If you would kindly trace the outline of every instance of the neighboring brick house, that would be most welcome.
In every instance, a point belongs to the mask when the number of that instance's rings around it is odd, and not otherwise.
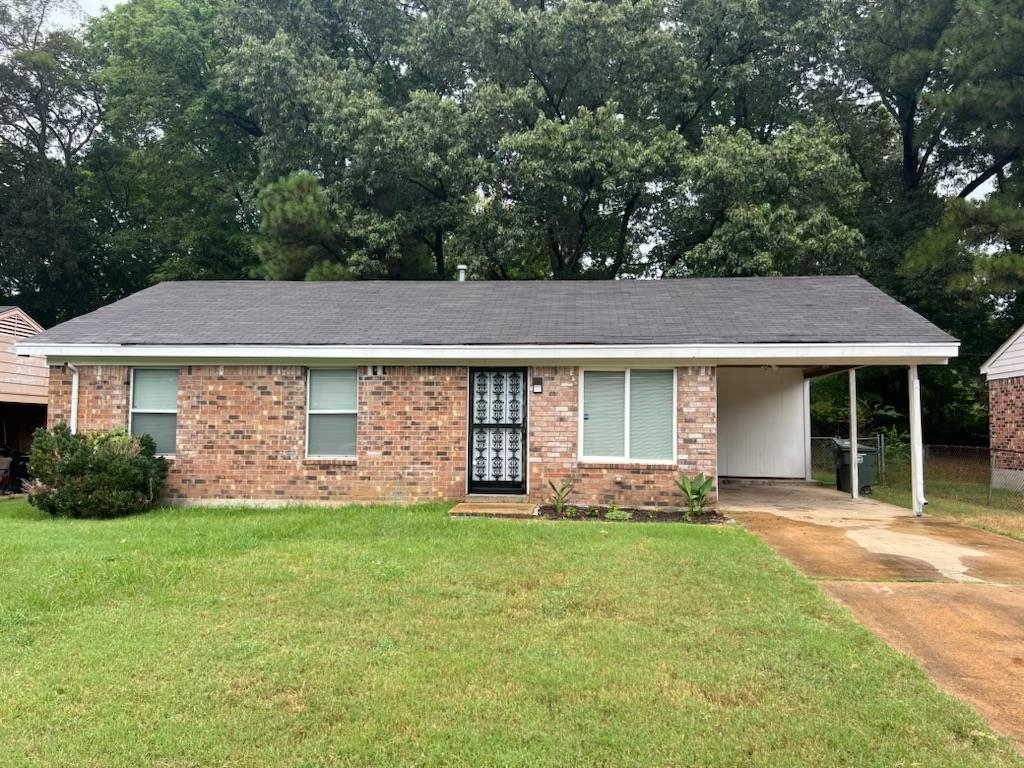
[[[551,495],[547,483],[574,477],[579,502],[665,505],[679,502],[674,481],[682,474],[799,478],[809,475],[808,381],[812,376],[864,365],[942,364],[957,353],[957,341],[858,277],[638,281],[273,283],[256,281],[164,283],[53,329],[22,346],[47,355],[50,366],[50,424],[64,421],[85,432],[123,425],[152,435],[171,462],[168,495],[179,501],[309,501],[461,499],[468,494],[506,494],[540,501]]]
[[[1024,326],[1015,332],[982,366],[981,371],[986,377],[989,389],[989,411],[990,445],[992,464],[992,487],[1016,490],[1024,489]]]

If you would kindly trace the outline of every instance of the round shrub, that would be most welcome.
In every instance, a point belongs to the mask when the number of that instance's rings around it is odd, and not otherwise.
[[[88,434],[73,434],[65,424],[58,424],[52,430],[38,429],[34,434],[29,468],[32,479],[27,485],[30,504],[54,516],[78,518],[114,518],[143,511],[161,497],[164,488],[167,468],[165,460],[155,455],[155,442],[147,435],[132,437],[122,428],[106,433]]]

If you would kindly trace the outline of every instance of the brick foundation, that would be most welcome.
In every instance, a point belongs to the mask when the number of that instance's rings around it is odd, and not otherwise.
[[[413,501],[462,498],[466,493],[468,372],[467,367],[389,366],[375,374],[366,366],[358,368],[357,458],[353,460],[305,459],[306,372],[301,366],[182,366],[179,370],[177,448],[168,476],[168,496],[175,500],[262,500],[322,502],[369,501]],[[529,497],[539,503],[551,497],[547,480],[576,479],[573,502],[670,506],[680,502],[674,483],[679,474],[716,474],[716,384],[714,367],[678,368],[678,462],[673,465],[621,463],[595,464],[578,461],[579,370],[566,367],[534,367],[528,375],[544,379],[544,393],[529,397]],[[79,429],[86,433],[128,424],[131,368],[116,366],[80,366]],[[70,419],[71,370],[51,367],[49,425]]]

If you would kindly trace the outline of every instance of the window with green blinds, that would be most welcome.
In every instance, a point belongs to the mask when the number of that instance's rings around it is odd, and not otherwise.
[[[307,455],[311,457],[354,457],[356,453],[357,399],[357,378],[355,369],[315,369],[309,371],[308,384],[309,406],[307,410]]]
[[[583,438],[582,453],[584,458],[623,459],[642,461],[671,461],[674,457],[674,395],[675,379],[673,370],[638,370],[619,371],[585,371],[583,377]]]
[[[625,453],[625,372],[595,372],[585,372],[584,380],[583,427],[583,451],[585,456],[606,457],[623,457]]]
[[[154,440],[158,454],[173,455],[176,450],[176,430],[178,379],[178,369],[134,369],[132,373],[132,399],[130,411],[130,434],[135,435],[147,434]]]
[[[641,460],[671,460],[674,454],[673,447],[674,422],[673,405],[673,386],[674,378],[672,370],[632,370],[630,374],[630,435],[629,458]]]

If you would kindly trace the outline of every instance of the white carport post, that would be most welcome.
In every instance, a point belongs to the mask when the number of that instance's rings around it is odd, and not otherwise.
[[[810,406],[811,378],[805,378],[803,384],[803,395],[804,401],[803,406],[804,428],[805,464],[805,480],[810,483],[813,479],[811,427],[810,418]]]
[[[917,365],[910,365],[908,378],[910,442],[912,509],[915,516],[921,516],[927,502],[924,495],[923,464],[923,448],[920,387]]]
[[[855,499],[859,497],[858,436],[857,431],[857,401],[856,378],[856,368],[851,368],[848,373],[849,385],[849,416],[850,452],[849,456],[851,481],[851,497]]]

